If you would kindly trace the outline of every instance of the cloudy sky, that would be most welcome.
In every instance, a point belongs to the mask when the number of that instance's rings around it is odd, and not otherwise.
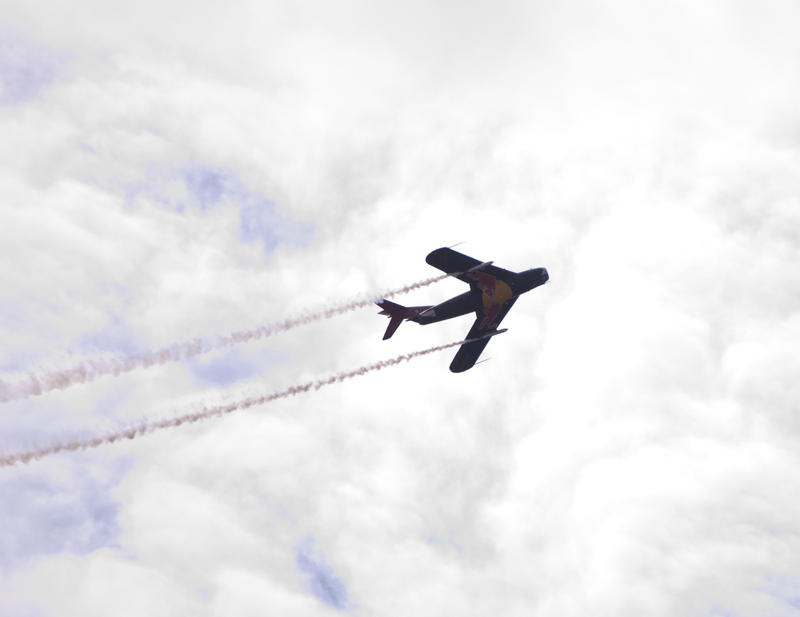
[[[198,337],[207,339],[350,301],[437,274],[423,259],[444,244],[511,270],[547,266],[552,280],[519,301],[485,354],[491,361],[459,376],[448,372],[452,349],[301,396],[118,444],[0,469],[0,615],[11,617],[330,615],[800,616],[800,276],[800,9],[792,0],[503,2],[218,2],[0,0],[0,378],[7,384],[88,361],[138,354]],[[106,432],[286,387],[462,337],[471,323],[469,316],[424,328],[409,323],[384,342],[385,319],[364,308],[268,339],[0,405],[0,451],[6,454]],[[433,304],[464,290],[449,279],[397,299],[406,304]]]

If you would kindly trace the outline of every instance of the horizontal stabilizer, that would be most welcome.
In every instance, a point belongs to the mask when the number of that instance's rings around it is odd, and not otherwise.
[[[403,320],[403,318],[399,316],[392,316],[388,326],[383,337],[383,341],[389,339],[395,332],[399,327]]]
[[[390,321],[382,340],[388,340],[395,332],[404,320],[410,320],[416,317],[422,312],[432,307],[430,306],[425,306],[405,307],[385,299],[383,299],[375,302],[382,309],[378,314],[383,315],[390,316]]]

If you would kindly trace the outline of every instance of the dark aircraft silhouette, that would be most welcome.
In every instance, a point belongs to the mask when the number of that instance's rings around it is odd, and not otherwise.
[[[520,295],[547,282],[549,277],[546,268],[536,268],[517,273],[493,266],[493,261],[481,262],[449,248],[440,248],[431,252],[426,258],[427,263],[470,285],[469,291],[435,306],[405,307],[384,299],[375,303],[382,309],[379,314],[389,316],[390,322],[382,339],[389,339],[405,319],[424,325],[475,312],[478,316],[450,365],[451,372],[463,372],[474,366],[491,337],[506,331],[496,329]]]

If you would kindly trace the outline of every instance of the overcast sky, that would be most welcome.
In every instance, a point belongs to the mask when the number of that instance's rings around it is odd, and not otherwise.
[[[492,360],[458,376],[447,371],[453,349],[301,396],[118,444],[0,469],[0,614],[8,617],[352,615],[664,616],[731,617],[800,615],[800,117],[800,9],[794,1],[358,2],[0,1],[0,379],[8,383],[89,360],[141,353],[195,337],[209,338],[330,306],[435,275],[423,257],[444,244],[511,270],[547,267],[551,282],[520,299],[484,355]],[[274,390],[465,336],[470,316],[426,327],[405,324],[390,341],[381,341],[386,319],[366,308],[254,343],[0,405],[0,450],[6,453],[112,430]],[[434,304],[464,291],[462,282],[448,280],[398,298],[402,304]]]

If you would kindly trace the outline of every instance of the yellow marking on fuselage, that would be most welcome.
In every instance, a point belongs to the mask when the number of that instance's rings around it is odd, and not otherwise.
[[[503,281],[496,278],[493,293],[489,294],[486,290],[483,291],[482,298],[482,302],[485,309],[488,309],[494,306],[498,306],[502,305],[513,297],[512,291],[509,285]]]

